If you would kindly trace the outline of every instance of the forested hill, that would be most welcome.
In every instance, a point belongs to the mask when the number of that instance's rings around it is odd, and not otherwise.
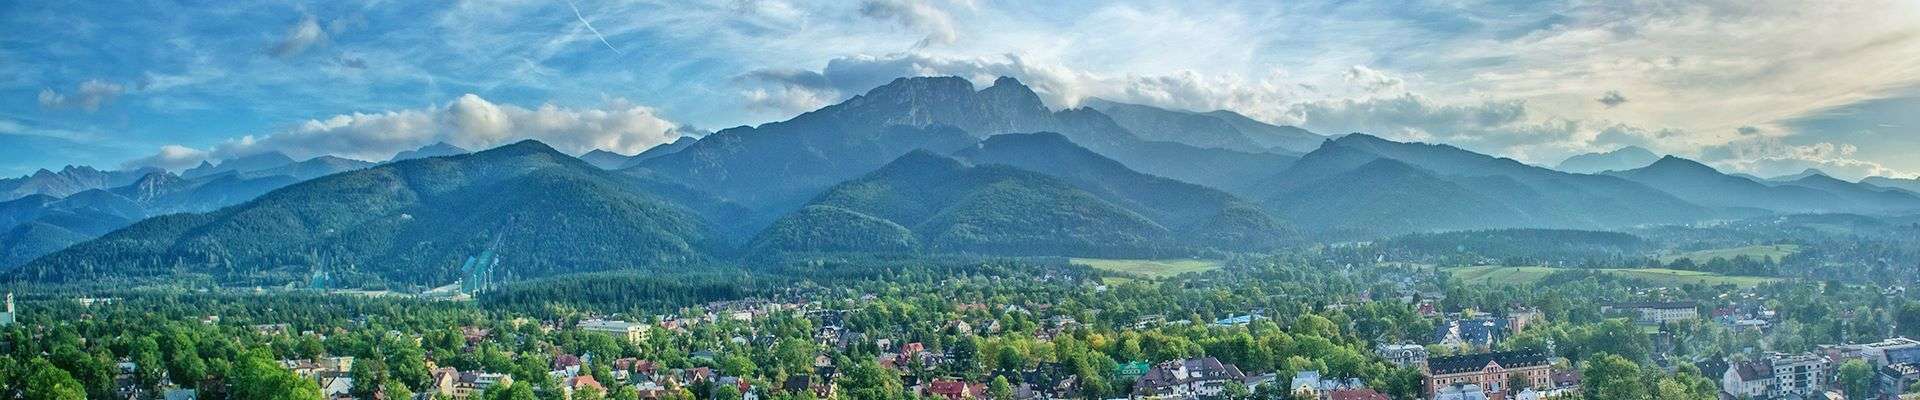
[[[498,255],[501,276],[532,276],[622,268],[658,268],[702,261],[725,248],[710,224],[692,210],[643,191],[632,178],[596,168],[538,142],[525,141],[477,153],[403,161],[362,170],[332,175],[279,189],[248,202],[209,213],[170,215],[151,219],[36,260],[9,274],[16,279],[68,281],[106,277],[150,277],[186,274],[295,280],[323,269],[337,279],[375,278],[393,282],[437,284],[454,281],[464,260],[491,250]]]

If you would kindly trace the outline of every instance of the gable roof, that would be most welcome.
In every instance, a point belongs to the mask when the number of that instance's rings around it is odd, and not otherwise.
[[[1544,352],[1528,350],[1495,352],[1443,357],[1437,357],[1429,359],[1428,366],[1431,373],[1437,375],[1453,374],[1477,371],[1485,368],[1491,363],[1498,363],[1501,367],[1509,369],[1546,365],[1550,362]]]

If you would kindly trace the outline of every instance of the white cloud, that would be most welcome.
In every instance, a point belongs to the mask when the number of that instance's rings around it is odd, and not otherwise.
[[[273,57],[285,58],[297,55],[311,47],[327,39],[327,34],[320,26],[316,18],[311,15],[306,15],[298,22],[288,29],[283,39],[268,51]]]
[[[175,171],[183,170],[194,166],[208,159],[209,152],[178,145],[163,145],[156,154],[128,161],[122,163],[121,168],[128,169],[152,167]]]
[[[533,108],[494,103],[469,93],[444,106],[369,113],[352,113],[305,121],[287,129],[262,135],[249,135],[224,141],[207,150],[199,150],[176,146],[164,147],[160,154],[128,162],[140,165],[174,165],[191,157],[224,159],[275,151],[297,158],[331,155],[364,160],[386,160],[399,152],[438,142],[446,142],[468,149],[482,149],[524,139],[537,139],[567,153],[580,154],[597,148],[630,155],[678,138],[683,132],[679,125],[658,116],[656,110],[615,99],[603,108],[570,108],[548,104]]]
[[[864,16],[875,19],[890,20],[906,28],[924,32],[926,36],[915,47],[924,47],[937,44],[943,45],[955,43],[959,37],[953,18],[948,12],[929,0],[865,0],[861,4],[859,11]]]
[[[113,101],[126,90],[124,85],[105,81],[98,79],[92,79],[83,82],[70,94],[64,94],[49,88],[42,89],[38,96],[39,103],[42,107],[51,109],[74,108],[90,111],[98,111],[100,107]]]
[[[1722,167],[1759,176],[1776,176],[1797,173],[1810,168],[1818,169],[1834,177],[1847,180],[1856,180],[1868,176],[1898,176],[1902,174],[1878,163],[1856,158],[1858,147],[1852,144],[1824,142],[1801,145],[1786,144],[1777,137],[1756,136],[1721,145],[1708,147],[1702,151],[1701,156],[1704,160]]]

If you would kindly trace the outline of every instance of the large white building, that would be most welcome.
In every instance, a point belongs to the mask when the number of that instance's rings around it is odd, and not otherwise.
[[[1406,367],[1410,366],[1417,367],[1425,367],[1430,354],[1425,347],[1415,344],[1387,344],[1376,347],[1376,355],[1398,366]]]
[[[1803,395],[1813,395],[1823,393],[1828,361],[1825,357],[1813,353],[1793,354],[1776,354],[1770,356],[1775,382],[1775,396],[1784,396],[1794,394]]]
[[[629,341],[636,342],[644,340],[649,329],[649,325],[616,320],[594,319],[580,321],[578,327],[584,331],[605,333],[618,338],[623,338]]]

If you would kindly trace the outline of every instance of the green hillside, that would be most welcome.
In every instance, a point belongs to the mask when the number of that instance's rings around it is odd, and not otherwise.
[[[319,268],[337,276],[366,276],[407,283],[444,283],[454,279],[461,261],[490,247],[497,249],[505,276],[526,277],[630,267],[654,267],[699,261],[722,246],[708,225],[692,211],[636,190],[632,178],[598,169],[537,142],[526,141],[474,154],[405,161],[316,179],[276,190],[250,202],[204,214],[179,214],[150,219],[34,261],[11,274],[14,279],[68,281],[101,277],[151,277],[182,273],[202,273],[216,276],[293,280]]]

